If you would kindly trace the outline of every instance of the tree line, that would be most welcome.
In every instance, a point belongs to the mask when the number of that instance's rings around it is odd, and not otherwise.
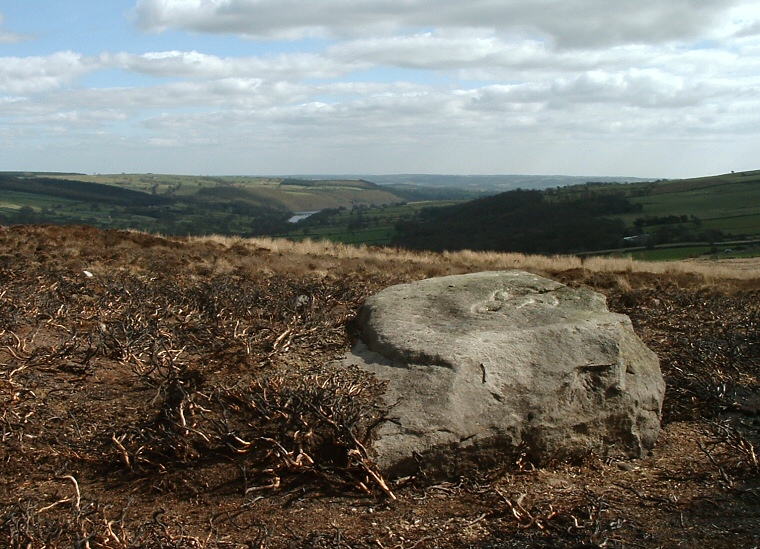
[[[534,190],[517,190],[452,206],[424,209],[413,219],[399,223],[396,228],[398,234],[393,243],[401,247],[439,251],[467,249],[530,253],[577,253],[619,247],[626,232],[624,221],[611,216],[641,211],[641,205],[633,204],[621,193],[586,193],[580,198],[549,197],[545,192]]]

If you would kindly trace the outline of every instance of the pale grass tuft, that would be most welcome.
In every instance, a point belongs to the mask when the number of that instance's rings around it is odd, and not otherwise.
[[[600,272],[620,273],[643,272],[657,274],[691,274],[703,277],[706,282],[723,279],[741,279],[746,280],[760,278],[760,259],[756,258],[745,260],[692,260],[670,261],[641,261],[635,260],[630,257],[606,257],[596,256],[585,259],[582,266],[589,271]]]
[[[706,282],[724,279],[749,279],[760,278],[760,259],[730,260],[711,261],[707,260],[662,261],[654,262],[636,260],[629,256],[617,257],[595,256],[585,258],[569,255],[544,256],[515,253],[481,252],[467,250],[441,253],[372,246],[355,246],[323,240],[294,241],[265,237],[249,238],[218,236],[191,237],[190,241],[211,242],[227,247],[242,246],[257,252],[263,250],[275,254],[291,255],[318,258],[348,259],[379,263],[385,262],[434,266],[457,271],[500,270],[517,269],[544,272],[559,272],[580,269],[590,272],[614,273],[690,274],[703,277]]]
[[[631,256],[617,257],[593,256],[584,259],[582,267],[590,271],[599,272],[639,272],[643,270],[650,272],[648,269],[654,264],[652,263],[642,262],[633,260]],[[642,264],[647,263],[647,266]]]
[[[455,265],[464,266],[476,266],[496,270],[517,269],[551,271],[562,271],[581,268],[582,264],[581,259],[575,256],[558,255],[554,256],[528,255],[517,253],[479,252],[468,250],[453,252],[444,252],[441,258]]]

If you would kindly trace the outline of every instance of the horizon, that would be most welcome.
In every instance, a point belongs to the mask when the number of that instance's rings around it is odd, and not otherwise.
[[[380,177],[453,177],[469,178],[492,177],[534,177],[581,178],[633,179],[653,180],[665,178],[649,177],[641,177],[634,175],[573,175],[558,173],[449,173],[417,172],[371,173],[252,173],[208,173],[204,174],[194,173],[166,172],[132,172],[128,171],[112,172],[97,172],[23,169],[6,170],[2,169],[0,173],[26,173],[38,175],[54,174],[59,175],[73,175],[95,177],[99,176],[140,175],[146,175],[209,178],[215,177],[248,178],[282,178],[307,179],[322,178],[326,179],[335,178]],[[708,174],[700,177],[711,177],[725,174]],[[744,170],[749,172],[754,170]]]
[[[36,172],[206,174],[534,175],[558,175],[589,178],[622,177],[677,179],[753,170],[760,144],[760,2],[753,0],[659,2],[648,0],[625,6],[588,0],[531,2],[376,0],[306,2],[302,0],[115,0],[109,3],[32,1],[0,4],[0,170]]]

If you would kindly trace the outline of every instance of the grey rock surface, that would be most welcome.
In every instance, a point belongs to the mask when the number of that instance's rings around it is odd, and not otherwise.
[[[361,339],[342,363],[357,365],[388,382],[384,398],[389,408],[388,418],[378,429],[374,447],[377,463],[387,475],[412,474],[418,466],[454,475],[474,466],[496,466],[522,452],[539,464],[552,459],[576,458],[591,453],[637,457],[653,447],[658,435],[665,386],[656,355],[637,337],[627,316],[609,312],[604,296],[585,288],[575,289],[521,270],[440,277],[388,288],[367,299],[357,319]]]

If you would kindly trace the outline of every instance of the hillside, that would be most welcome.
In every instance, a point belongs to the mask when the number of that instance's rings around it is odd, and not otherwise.
[[[146,174],[101,175],[14,173],[0,173],[0,224],[27,223],[85,224],[106,228],[136,229],[156,233],[179,235],[197,235],[220,234],[248,236],[280,233],[288,228],[288,219],[296,212],[331,208],[379,205],[403,201],[399,197],[373,183],[357,180],[303,180],[279,178],[231,177],[204,177]]]
[[[513,252],[546,253],[630,252],[640,256],[673,259],[724,251],[740,255],[758,255],[760,247],[760,172],[743,172],[693,179],[624,184],[594,182],[543,191],[513,191],[464,203],[441,207],[434,205],[399,223],[392,243],[413,249],[454,250],[468,249]]]
[[[0,174],[0,224],[28,223],[87,224],[103,228],[135,229],[158,234],[195,235],[277,236],[295,240],[322,239],[353,244],[405,246],[413,249],[450,250],[471,249],[536,253],[629,254],[636,258],[666,260],[694,257],[752,257],[760,254],[760,170],[681,180],[637,181],[588,181],[577,185],[579,178],[544,176],[377,176],[377,183],[361,179],[298,179],[236,176],[210,177],[151,174],[98,175],[13,173]],[[547,187],[542,190],[520,189],[494,195],[495,189],[520,185]]]
[[[644,263],[627,260],[464,252],[440,254],[263,239],[219,238],[179,239],[88,227],[17,226],[0,228],[0,546],[16,548],[59,547],[221,549],[249,547],[434,548],[667,547],[751,547],[760,544],[760,465],[758,455],[760,410],[759,263],[755,261]],[[576,463],[556,462],[538,470],[518,455],[515,462],[465,478],[426,477],[424,458],[416,475],[403,479],[382,479],[372,467],[371,432],[380,413],[377,382],[354,371],[335,371],[327,365],[350,347],[347,324],[367,296],[389,285],[439,275],[508,268],[521,268],[571,284],[585,284],[607,295],[611,309],[631,315],[636,331],[659,356],[667,384],[662,433],[652,456],[624,463],[593,454]]]
[[[657,182],[651,184],[633,185],[627,194],[632,203],[641,205],[644,215],[625,219],[631,225],[653,235],[655,239],[677,239],[679,235],[687,234],[691,231],[697,237],[701,235],[731,241],[760,239],[760,171],[752,171],[726,174],[709,177]],[[683,221],[684,216],[689,219]]]

